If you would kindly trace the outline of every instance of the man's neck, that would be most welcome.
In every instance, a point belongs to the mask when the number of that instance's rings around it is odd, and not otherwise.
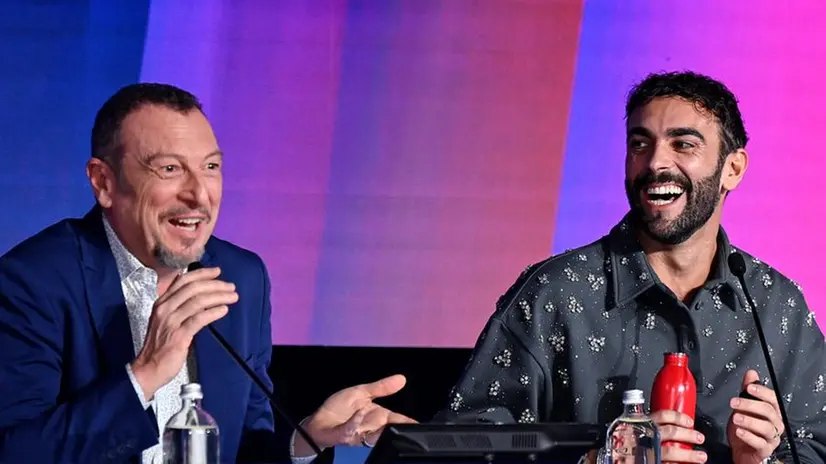
[[[686,241],[677,245],[667,245],[657,242],[642,231],[637,232],[640,242],[650,265],[662,283],[667,287],[681,300],[685,302],[691,299],[696,291],[704,285],[708,279],[712,269],[717,251],[717,240],[720,224],[712,219],[702,228]]]
[[[141,265],[154,271],[157,275],[157,284],[158,296],[162,295],[166,292],[181,270],[159,265],[158,259],[150,255],[142,257],[140,253],[131,251],[126,246],[121,236],[115,228],[116,224],[113,217],[105,211],[103,213],[104,226],[107,231],[107,236],[112,235],[110,244],[113,248],[113,252],[123,253],[128,255],[130,260],[135,260]]]
[[[166,268],[164,268],[156,271],[158,274],[158,295],[159,297],[165,294],[175,279],[179,272]]]

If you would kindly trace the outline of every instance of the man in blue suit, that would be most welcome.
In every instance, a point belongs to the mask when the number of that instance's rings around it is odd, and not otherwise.
[[[203,328],[212,323],[266,382],[271,353],[270,284],[266,267],[258,255],[212,236],[221,201],[223,155],[198,99],[184,90],[163,84],[138,84],[125,87],[109,99],[98,112],[92,134],[92,156],[86,168],[97,204],[84,218],[60,221],[25,241],[0,258],[0,462],[128,462],[157,463],[162,456],[159,432],[180,406],[180,387],[190,381],[202,384],[205,407],[220,424],[221,461],[311,461],[314,457],[308,444],[298,436],[280,446],[273,437],[273,414],[267,399]],[[369,384],[348,388],[332,396],[303,423],[314,440],[323,448],[370,443],[387,423],[412,420],[375,405],[371,399],[394,393],[404,386],[404,377],[394,376]],[[187,265],[198,260],[206,267],[186,273]]]

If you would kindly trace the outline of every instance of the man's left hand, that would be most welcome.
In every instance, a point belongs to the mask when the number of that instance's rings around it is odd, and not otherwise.
[[[771,456],[780,443],[784,428],[782,419],[774,390],[759,384],[752,384],[759,380],[759,374],[753,370],[748,370],[745,375],[743,381],[743,388],[758,400],[737,397],[731,400],[730,404],[733,411],[727,427],[727,435],[732,451],[732,457],[735,464],[759,464]]]
[[[401,375],[394,375],[371,383],[358,385],[341,390],[330,396],[322,405],[304,424],[308,433],[322,449],[340,445],[358,446],[363,445],[373,445],[386,425],[392,423],[417,423],[413,419],[389,410],[373,402],[374,399],[394,394],[403,388],[407,379]],[[295,435],[295,457],[312,455],[313,451],[299,435]]]

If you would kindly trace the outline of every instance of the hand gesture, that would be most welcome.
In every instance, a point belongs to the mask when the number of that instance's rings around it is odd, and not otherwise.
[[[678,442],[692,447],[703,443],[705,438],[703,434],[693,429],[693,420],[686,415],[675,411],[657,411],[650,416],[658,427],[662,442]],[[691,449],[685,449],[679,446],[667,445],[662,446],[661,459],[663,463],[671,462],[680,463],[705,463],[708,455],[702,451]]]
[[[153,307],[143,347],[132,365],[133,372],[147,399],[151,398],[158,389],[172,380],[184,365],[194,336],[206,325],[226,315],[228,311],[228,306],[238,301],[238,295],[233,284],[216,280],[221,271],[217,268],[203,268],[178,276],[165,293],[158,298]]]
[[[759,384],[759,374],[753,370],[748,370],[744,376],[743,381],[743,389],[757,399],[731,398],[730,405],[733,411],[727,426],[727,435],[732,451],[733,461],[737,464],[758,464],[770,457],[780,443],[784,427],[775,393],[772,389]]]
[[[371,383],[354,386],[341,390],[330,396],[305,424],[309,434],[322,449],[338,445],[363,445],[372,446],[386,425],[390,423],[416,423],[415,420],[389,410],[373,402],[374,399],[391,395],[401,390],[407,381],[403,375],[394,375]],[[295,456],[306,456],[313,453],[300,436],[296,435]]]

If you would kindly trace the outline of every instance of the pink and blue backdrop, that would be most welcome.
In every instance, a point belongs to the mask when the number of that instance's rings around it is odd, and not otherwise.
[[[93,202],[84,174],[90,128],[97,107],[118,87],[136,81],[160,81],[182,86],[202,97],[226,155],[225,202],[216,233],[263,256],[273,281],[273,337],[276,344],[396,346],[471,346],[498,299],[527,264],[598,238],[620,219],[627,207],[623,189],[623,103],[628,87],[651,71],[691,69],[722,79],[738,95],[750,136],[751,163],[745,182],[727,203],[724,223],[734,242],[801,283],[817,316],[826,316],[826,288],[822,284],[824,198],[818,192],[825,164],[817,137],[826,124],[822,75],[826,65],[826,3],[818,1],[695,0],[690,7],[678,0],[538,0],[278,1],[230,0],[30,3],[19,0],[0,5],[0,97],[6,104],[0,118],[4,170],[0,170],[0,252],[62,217],[83,214]]]

